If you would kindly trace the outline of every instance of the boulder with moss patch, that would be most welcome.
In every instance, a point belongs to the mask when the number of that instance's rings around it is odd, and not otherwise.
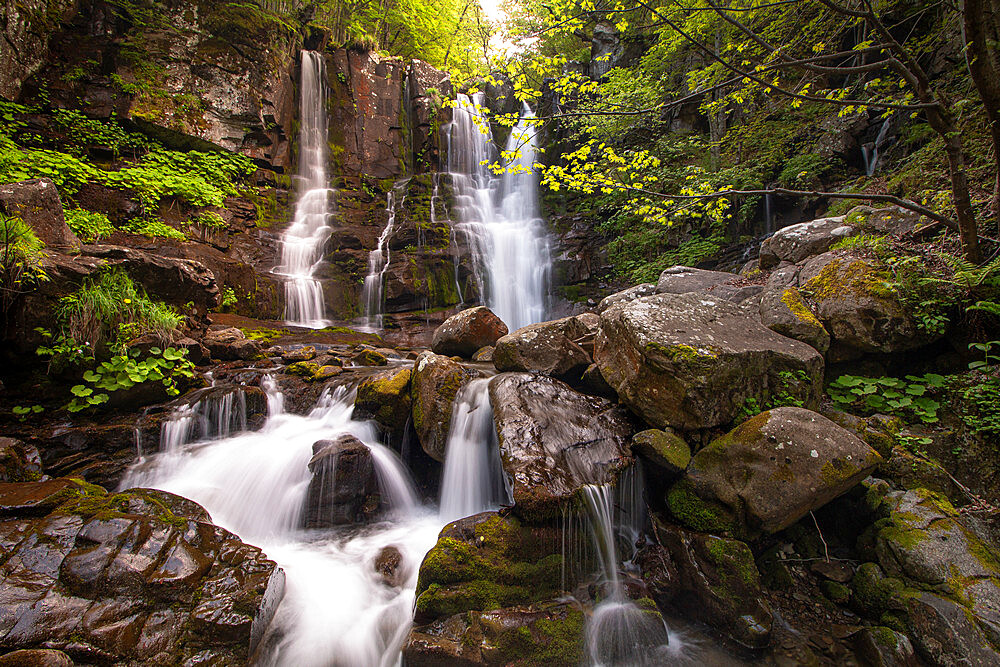
[[[671,512],[686,525],[699,530],[730,531],[735,535],[750,538],[765,533],[774,533],[790,526],[810,511],[817,509],[853,487],[870,474],[882,460],[878,453],[853,434],[815,412],[795,407],[781,407],[758,415],[711,443],[694,455],[684,477],[669,490],[667,500]]]
[[[501,319],[484,305],[464,310],[450,317],[433,332],[432,349],[435,353],[447,356],[460,356],[468,359],[483,347],[494,345],[498,339],[508,333],[508,328]]]
[[[13,438],[0,437],[0,482],[15,482],[38,481],[42,476],[42,468],[41,459],[38,449],[34,446]]]
[[[760,268],[766,270],[777,266],[782,262],[798,263],[810,257],[826,252],[839,240],[847,237],[854,233],[853,228],[846,223],[846,215],[837,217],[823,218],[787,226],[779,230],[761,244],[759,260]]]
[[[490,397],[504,470],[512,481],[515,512],[529,517],[558,516],[563,506],[586,484],[604,484],[614,481],[620,472],[631,463],[628,446],[633,429],[625,411],[608,400],[580,393],[555,378],[524,373],[503,373],[489,382]]]
[[[363,380],[358,386],[355,404],[355,416],[361,419],[373,419],[390,433],[397,435],[402,433],[410,417],[411,405],[411,379],[412,371],[410,367],[398,367],[371,375]]]
[[[651,463],[669,474],[675,475],[683,473],[692,458],[690,448],[684,440],[674,432],[654,429],[650,429],[634,434],[631,445],[632,451]]]
[[[811,407],[819,404],[824,360],[810,345],[784,337],[764,327],[758,318],[750,316],[735,304],[698,294],[661,294],[616,305],[603,312],[594,357],[604,377],[623,403],[652,426],[659,428],[668,426],[683,430],[710,428],[731,422],[748,404],[767,405],[779,397]]]
[[[81,481],[64,478],[50,481],[0,485],[0,540],[4,545],[4,583],[0,590],[0,637],[6,650],[43,646],[69,650],[91,662],[114,664],[182,664],[201,662],[223,665],[247,664],[271,620],[284,591],[284,573],[258,549],[212,523],[204,509],[189,500],[164,492],[141,488],[113,494]]]
[[[760,314],[762,323],[768,328],[785,336],[807,343],[823,354],[830,347],[830,336],[817,317],[808,307],[795,287],[778,287],[764,290],[760,302]]]
[[[889,285],[893,279],[886,269],[873,260],[839,252],[831,252],[812,258],[804,264],[798,276],[800,293],[814,306],[812,310],[831,336],[831,344],[827,354],[828,360],[836,362],[857,359],[865,354],[902,352],[922,347],[940,338],[940,334],[927,331],[919,327],[910,310],[901,303],[898,295]]]
[[[444,461],[445,449],[455,398],[462,386],[479,376],[478,371],[466,368],[459,363],[447,357],[429,352],[422,352],[414,362],[411,386],[413,426],[423,449],[429,456],[440,462]]]
[[[572,381],[578,380],[591,362],[590,356],[576,341],[582,340],[591,333],[575,316],[563,319],[526,326],[502,337],[496,342],[493,354],[493,363],[499,372],[534,372]]]

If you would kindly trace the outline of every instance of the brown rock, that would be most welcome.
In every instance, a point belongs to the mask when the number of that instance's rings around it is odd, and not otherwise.
[[[432,341],[432,349],[435,353],[447,356],[455,355],[468,358],[481,348],[495,344],[499,338],[508,333],[507,325],[484,305],[464,310],[449,318],[435,330]]]
[[[412,379],[412,415],[414,428],[424,451],[435,460],[443,462],[447,437],[455,398],[462,386],[479,376],[478,372],[464,367],[459,363],[447,357],[424,351],[414,363]]]
[[[320,440],[313,444],[313,456],[309,463],[309,469],[312,475],[309,486],[303,522],[305,528],[327,528],[338,525],[363,522],[373,517],[381,504],[377,478],[370,451],[366,445],[350,434],[343,434],[332,440]]]
[[[47,247],[71,250],[80,248],[80,241],[67,225],[64,218],[63,209],[57,188],[50,179],[42,178],[0,185],[0,209],[8,216],[21,218]]]

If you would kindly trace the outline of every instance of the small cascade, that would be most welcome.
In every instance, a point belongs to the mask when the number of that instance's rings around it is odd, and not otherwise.
[[[765,194],[765,235],[770,236],[773,232],[772,201],[772,194],[769,192]]]
[[[327,176],[327,143],[326,70],[325,59],[320,52],[302,51],[301,69],[300,125],[299,144],[300,148],[298,186],[299,198],[292,223],[284,233],[281,240],[281,262],[273,271],[285,278],[285,320],[290,324],[314,328],[326,327],[323,286],[314,276],[315,272],[322,260],[324,247],[330,233],[328,222],[331,213],[329,201],[332,195]]]
[[[587,651],[592,665],[599,666],[672,664],[681,655],[681,643],[675,637],[672,643],[667,627],[659,618],[644,611],[627,597],[619,575],[619,558],[615,517],[616,513],[616,500],[614,491],[610,485],[587,485],[581,489],[592,540],[602,575],[604,596],[595,608],[586,628]]]
[[[447,439],[444,470],[441,489],[440,517],[447,522],[488,510],[494,510],[511,503],[511,491],[508,480],[502,469],[488,390],[489,379],[476,379],[462,387],[455,398],[452,418]]]
[[[383,327],[383,298],[385,273],[390,261],[390,251],[388,243],[394,231],[397,208],[405,203],[407,179],[396,183],[387,195],[387,205],[388,221],[378,240],[377,247],[369,253],[369,270],[364,282],[362,301],[364,305],[365,326],[368,331],[381,331]]]
[[[880,152],[886,141],[893,117],[889,116],[884,121],[880,128],[875,140],[872,144],[866,144],[862,145],[862,156],[865,166],[867,176],[873,176],[878,167],[880,156]]]
[[[410,624],[419,563],[434,544],[442,524],[435,511],[420,504],[405,466],[392,451],[378,443],[375,423],[353,420],[354,392],[342,386],[322,396],[308,415],[292,415],[282,411],[282,396],[273,380],[265,375],[261,383],[268,397],[269,416],[261,432],[233,431],[227,436],[191,441],[202,414],[220,415],[192,405],[180,407],[162,436],[172,445],[132,466],[121,488],[151,487],[183,495],[205,506],[216,523],[264,550],[286,572],[286,594],[253,662],[260,665],[318,667],[333,665],[395,665]],[[300,525],[311,476],[308,466],[314,442],[350,433],[370,449],[382,497],[391,510],[380,523],[343,530],[302,530]],[[382,548],[394,547],[402,561],[391,585],[380,576],[374,564]]]
[[[245,431],[247,427],[247,410],[245,393],[240,388],[232,388],[226,391],[210,388],[197,394],[187,403],[176,407],[161,425],[160,444],[160,451],[173,451],[197,439],[202,440],[227,437],[234,432]]]
[[[471,96],[459,95],[447,133],[449,169],[453,180],[459,231],[464,234],[470,248],[477,287],[484,302],[513,330],[545,319],[551,264],[548,243],[539,214],[538,195],[538,176],[534,169],[538,148],[533,111],[525,104],[520,122],[513,129],[506,145],[506,153],[516,155],[499,178],[492,174],[489,167],[498,157],[490,132],[488,119],[482,111],[483,93]]]

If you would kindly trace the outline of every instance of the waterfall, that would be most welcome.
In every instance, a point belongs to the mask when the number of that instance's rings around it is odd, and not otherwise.
[[[273,271],[285,278],[285,320],[290,324],[314,328],[326,327],[323,286],[313,275],[323,258],[323,250],[330,233],[328,221],[331,212],[329,202],[333,192],[329,187],[326,169],[327,157],[326,67],[322,53],[302,50],[301,75],[298,190],[299,197],[292,223],[284,233],[281,240],[281,262]]]
[[[253,664],[291,666],[396,665],[411,621],[418,568],[425,553],[434,545],[441,525],[436,512],[419,504],[406,468],[394,453],[378,442],[375,424],[352,419],[354,393],[342,387],[323,396],[307,416],[283,413],[281,397],[273,380],[261,380],[268,394],[269,418],[260,432],[245,431],[214,439],[183,443],[184,421],[198,413],[194,407],[179,411],[167,439],[176,444],[132,466],[121,488],[152,487],[186,496],[207,508],[214,522],[258,546],[285,570],[287,592],[254,660]],[[300,527],[310,479],[309,468],[313,443],[345,433],[355,436],[370,449],[383,501],[393,510],[380,523],[347,529],[305,530]],[[393,584],[387,583],[375,569],[375,560],[383,547],[396,548],[403,558]]]
[[[369,253],[369,267],[362,293],[362,301],[364,305],[365,327],[368,331],[381,331],[383,327],[383,300],[385,272],[391,259],[388,243],[395,229],[395,224],[397,208],[405,203],[407,182],[409,178],[396,183],[387,195],[387,205],[388,221],[378,240],[376,248]]]
[[[440,517],[447,522],[488,510],[494,510],[511,503],[511,491],[501,464],[488,390],[489,379],[476,379],[461,388],[455,398],[452,418],[446,443],[445,462],[441,490]]]
[[[772,194],[769,192],[765,194],[765,235],[770,236],[773,231],[772,206]]]
[[[867,144],[862,146],[862,155],[865,166],[867,176],[873,176],[878,166],[878,162],[880,157],[880,151],[886,140],[890,127],[892,116],[888,116],[883,123],[870,150]]]
[[[493,175],[488,167],[499,158],[493,142],[488,120],[482,110],[483,94],[478,93],[471,97],[460,94],[453,110],[453,120],[448,129],[448,161],[454,187],[458,228],[466,237],[472,256],[475,279],[484,303],[503,320],[511,331],[545,319],[551,260],[538,205],[538,177],[533,167],[538,152],[536,131],[532,123],[535,116],[525,103],[520,121],[512,130],[504,151],[508,156],[516,154],[500,178]]]

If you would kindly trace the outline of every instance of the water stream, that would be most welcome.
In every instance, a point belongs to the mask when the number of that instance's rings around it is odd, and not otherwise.
[[[374,332],[382,331],[383,326],[384,304],[384,289],[385,273],[391,259],[389,245],[389,241],[395,229],[395,225],[397,209],[405,203],[408,178],[396,183],[387,195],[387,223],[378,240],[376,248],[369,253],[369,265],[362,292],[362,301],[364,308],[365,329]]]
[[[499,159],[483,108],[484,100],[482,92],[471,96],[459,95],[448,131],[448,166],[454,185],[457,230],[465,236],[470,249],[476,284],[483,301],[513,330],[545,319],[551,264],[548,242],[539,213],[538,194],[538,176],[534,169],[538,151],[536,131],[531,122],[535,115],[525,104],[520,121],[512,130],[505,149],[508,155],[515,155],[499,178],[488,167]]]
[[[285,279],[285,320],[290,324],[320,329],[330,323],[326,321],[322,284],[314,277],[316,270],[323,259],[323,250],[330,233],[328,222],[331,213],[330,200],[333,195],[327,176],[327,138],[326,73],[325,60],[320,52],[302,51],[301,64],[299,153],[298,199],[292,223],[282,235],[280,264],[273,271]]]

